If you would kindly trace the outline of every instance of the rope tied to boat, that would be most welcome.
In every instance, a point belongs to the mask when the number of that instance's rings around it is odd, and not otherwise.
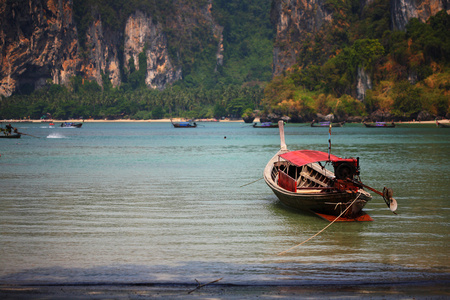
[[[254,183],[262,179],[264,179],[264,177],[262,177],[258,179],[249,183],[242,185],[239,187],[243,187]]]
[[[348,209],[357,201],[361,194],[360,192],[357,197],[352,201],[350,205],[348,205],[346,209],[330,223],[321,230],[306,240],[299,244],[288,249],[277,254],[279,256],[284,254],[300,246],[309,241],[320,234],[324,231],[340,218],[343,214],[345,214]]]

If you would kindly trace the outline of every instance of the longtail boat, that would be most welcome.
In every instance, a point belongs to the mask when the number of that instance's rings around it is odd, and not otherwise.
[[[436,120],[436,125],[440,128],[450,128],[450,123],[441,123],[437,121]]]
[[[197,126],[197,125],[194,121],[193,123],[191,122],[172,122],[171,120],[171,122],[175,129],[176,128],[196,128]]]
[[[3,135],[0,135],[0,138],[20,138],[21,136],[21,134],[12,134],[6,135],[7,134]]]
[[[255,128],[277,128],[279,127],[278,123],[264,122],[259,125],[256,124],[258,123],[254,123],[253,126]]]
[[[311,127],[329,127],[331,123],[332,128],[333,127],[341,127],[346,123],[344,122],[340,122],[332,123],[328,121],[322,122],[318,122],[318,123],[313,120],[312,124],[311,122]]]
[[[378,127],[385,128],[393,128],[395,127],[395,123],[394,122],[390,123],[382,122],[369,123],[363,122],[364,125],[369,128],[380,128]]]
[[[76,123],[68,122],[64,122],[62,123],[61,123],[60,127],[69,128],[80,128],[82,127],[82,123]],[[52,125],[51,123],[50,125]]]
[[[14,130],[10,123],[9,125],[6,126],[6,128],[1,128],[0,126],[0,133],[1,131],[0,138],[20,138],[21,136],[21,132],[20,134],[15,127]]]
[[[341,158],[329,153],[312,150],[305,150],[289,151],[285,143],[283,121],[279,122],[281,145],[280,149],[267,164],[263,173],[264,180],[281,202],[288,207],[305,211],[310,211],[331,222],[339,216],[338,221],[372,221],[371,217],[361,210],[373,197],[364,188],[368,189],[382,195],[389,208],[394,212],[398,206],[392,195],[392,189],[385,189],[382,193],[363,184],[359,177],[360,171],[359,158]],[[334,171],[329,170],[325,167],[328,164],[333,167]],[[323,166],[321,162],[326,162]]]

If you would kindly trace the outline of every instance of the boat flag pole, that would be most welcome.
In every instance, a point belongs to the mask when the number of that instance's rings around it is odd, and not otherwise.
[[[330,121],[329,130],[329,141],[328,156],[328,161],[330,161],[331,149],[331,131],[332,125]]]
[[[280,149],[283,150],[287,150],[287,147],[285,142],[284,129],[284,122],[283,120],[279,120],[278,122],[280,135]]]

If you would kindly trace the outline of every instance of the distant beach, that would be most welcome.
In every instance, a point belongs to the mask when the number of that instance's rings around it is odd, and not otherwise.
[[[7,123],[23,123],[27,122],[38,123],[46,123],[55,122],[59,123],[64,122],[84,123],[93,122],[150,122],[154,123],[163,122],[182,122],[188,120],[184,118],[174,118],[170,119],[164,118],[166,119],[149,119],[145,120],[123,119],[117,119],[113,120],[107,119],[73,119],[63,120],[47,119],[43,120],[39,119],[40,120],[30,119],[20,120],[16,119],[0,120],[0,122]],[[194,119],[195,122],[245,122],[241,119],[230,119],[226,118],[226,119],[217,120],[211,119]],[[255,119],[254,123],[255,122],[259,122],[259,119]]]
[[[0,123],[23,123],[27,122],[38,123],[46,123],[55,122],[59,123],[64,122],[85,123],[100,122],[149,122],[151,123],[166,122],[170,123],[171,121],[176,122],[182,122],[188,120],[184,118],[176,118],[170,119],[166,118],[164,119],[149,119],[145,120],[123,119],[117,119],[113,120],[105,119],[79,119],[57,120],[52,119],[40,120],[42,119],[36,120],[35,119],[25,120],[12,119],[6,120],[0,120]],[[215,119],[194,119],[195,122],[245,122],[241,119],[227,119],[213,120]],[[393,123],[406,124],[434,124],[436,123],[435,119],[430,121],[411,121],[395,122]],[[437,122],[444,123],[450,123],[450,119],[442,119]],[[252,123],[256,123],[260,122],[260,118],[256,118]],[[309,123],[308,121],[303,124]]]

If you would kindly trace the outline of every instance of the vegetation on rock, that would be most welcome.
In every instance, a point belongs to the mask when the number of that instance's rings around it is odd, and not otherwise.
[[[297,63],[287,71],[272,80],[266,88],[263,103],[265,110],[280,115],[287,115],[295,120],[312,120],[317,113],[326,115],[332,113],[340,120],[345,120],[352,116],[370,116],[374,119],[404,120],[450,116],[450,70],[449,66],[450,50],[450,17],[444,10],[430,18],[426,24],[416,19],[411,19],[405,32],[389,30],[389,0],[379,0],[364,8],[360,18],[358,2],[328,0],[327,5],[336,12],[333,21],[318,32],[315,38],[306,40],[299,48],[300,52]],[[355,88],[357,81],[358,69],[363,69],[372,79],[373,87],[366,92],[365,99],[357,101]]]
[[[216,56],[218,39],[212,39],[211,28],[208,24],[196,24],[189,35],[180,34],[171,21],[176,15],[175,2],[189,9],[206,6],[206,0],[159,1],[129,0],[74,0],[74,13],[82,51],[86,49],[86,33],[94,15],[99,13],[105,28],[112,32],[123,32],[127,17],[138,9],[147,13],[163,25],[168,40],[169,52],[175,63],[182,67],[184,78],[162,91],[147,89],[145,82],[146,60],[143,52],[139,57],[139,70],[131,63],[128,72],[123,71],[122,86],[113,89],[107,75],[103,73],[103,86],[76,76],[67,87],[51,84],[37,91],[19,94],[0,99],[0,118],[38,118],[47,113],[58,119],[79,118],[113,119],[118,118],[144,119],[170,117],[200,118],[228,116],[232,117],[251,116],[257,109],[264,115],[289,116],[292,121],[310,121],[319,115],[331,114],[343,121],[353,116],[371,116],[378,119],[415,119],[425,116],[429,118],[449,116],[450,110],[450,16],[443,10],[424,23],[412,18],[405,31],[390,31],[389,0],[375,0],[365,8],[356,0],[326,0],[326,9],[333,12],[331,22],[325,23],[315,35],[297,43],[297,63],[280,75],[272,78],[272,53],[275,30],[270,22],[271,0],[213,0],[212,16],[223,28],[224,65],[218,65]],[[370,77],[372,88],[367,90],[364,99],[357,100],[356,87],[361,70]]]

